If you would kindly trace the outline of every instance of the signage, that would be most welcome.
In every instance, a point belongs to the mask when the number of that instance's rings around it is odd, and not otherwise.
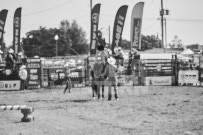
[[[141,19],[137,19],[137,18],[133,20],[133,33],[132,37],[133,35],[132,40],[133,38],[132,43],[132,47],[134,48],[138,48],[139,44],[141,29]]]
[[[41,86],[41,62],[40,58],[30,58],[26,61],[28,62],[27,68],[28,74],[28,89],[39,89]]]
[[[199,76],[199,71],[197,70],[180,70],[178,74],[178,83],[181,84],[187,83],[198,84]]]
[[[6,81],[0,81],[0,90],[20,90],[20,80],[11,80],[13,81],[8,80]]]
[[[157,76],[155,77],[145,77],[145,85],[160,85],[158,86],[172,85],[172,76]]]
[[[48,78],[49,82],[52,81],[53,81],[55,85],[62,85],[63,81],[65,81],[66,78],[65,73],[65,69],[63,68],[51,68],[49,69],[48,70],[49,74]]]

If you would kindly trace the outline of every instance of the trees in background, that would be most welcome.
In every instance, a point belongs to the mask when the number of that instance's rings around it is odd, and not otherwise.
[[[86,38],[85,39],[86,34],[83,30],[77,23],[78,22],[74,21],[71,23],[68,22],[70,21],[64,20],[60,22],[60,27],[58,28],[51,28],[47,29],[46,27],[42,27],[40,26],[39,30],[33,30],[26,33],[27,37],[22,40],[22,45],[27,56],[30,57],[37,55],[43,57],[51,57],[56,56],[56,42],[54,38],[55,34],[59,36],[57,43],[58,52],[58,56],[63,56],[81,54],[87,54],[89,49]]]
[[[54,38],[56,34],[60,38],[57,40],[58,56],[76,55],[79,54],[88,54],[89,52],[89,46],[87,42],[86,35],[85,31],[81,28],[75,20],[70,23],[68,20],[61,20],[59,28],[48,28],[40,26],[38,30],[32,30],[26,33],[27,38],[23,38],[22,43],[23,48],[26,56],[31,57],[35,56],[36,55],[43,57],[51,57],[56,56],[56,42]],[[141,50],[145,50],[155,48],[160,48],[161,46],[161,40],[154,36],[155,35],[147,36],[142,35],[141,46]],[[123,39],[121,43],[121,48],[130,50],[131,44],[129,40]]]
[[[173,39],[170,44],[169,43],[170,48],[183,48],[183,44],[181,39],[179,39],[179,38],[176,34]]]
[[[155,35],[147,36],[142,35],[141,45],[141,49],[142,51],[154,48],[160,48],[161,46],[161,40],[154,36]],[[130,50],[131,46],[131,45],[130,41],[129,41],[125,39],[123,39],[121,43],[121,47],[124,49],[126,49]]]

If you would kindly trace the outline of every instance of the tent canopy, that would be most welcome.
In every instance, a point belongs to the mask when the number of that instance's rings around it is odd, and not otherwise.
[[[183,55],[193,55],[195,53],[190,49],[186,49],[182,52],[180,53]]]

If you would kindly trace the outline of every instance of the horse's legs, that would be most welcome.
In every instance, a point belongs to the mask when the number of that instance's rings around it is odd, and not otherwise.
[[[102,98],[104,98],[104,85],[102,85]]]
[[[97,90],[96,88],[97,91],[97,95],[99,100],[101,98],[100,95],[100,85],[97,85]]]
[[[93,94],[92,96],[94,99],[97,94],[96,90],[97,92],[97,87],[93,82],[92,87],[92,94]]]
[[[115,99],[118,100],[119,96],[118,98],[118,93],[117,84],[115,82],[114,89],[115,95]]]
[[[111,92],[111,84],[109,84],[108,89],[108,100],[111,100],[112,95]]]

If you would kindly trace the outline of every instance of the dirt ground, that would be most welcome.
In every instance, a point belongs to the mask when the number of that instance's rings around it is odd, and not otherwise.
[[[168,87],[164,86],[152,86],[148,87],[144,86],[123,86],[119,88],[120,101],[111,100],[113,101],[107,101],[107,87],[105,93],[105,99],[100,101],[96,100],[92,100],[90,87],[80,88],[73,88],[72,93],[63,94],[63,87],[58,87],[54,89],[43,89],[19,91],[0,91],[0,104],[13,105],[26,105],[34,108],[32,115],[34,117],[34,121],[22,124],[21,119],[23,115],[19,110],[0,110],[0,135],[128,135],[126,134],[135,135],[203,135],[203,87],[176,87],[172,86]]]

